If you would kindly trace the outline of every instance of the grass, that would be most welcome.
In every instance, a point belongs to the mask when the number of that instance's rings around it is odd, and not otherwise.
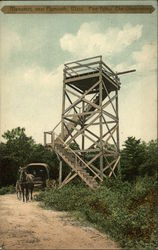
[[[110,179],[107,181],[95,192],[91,190],[82,184],[74,185],[70,184],[60,189],[53,188],[49,190],[47,189],[36,196],[36,200],[42,201],[45,207],[61,211],[70,211],[74,216],[82,221],[86,220],[103,232],[107,233],[113,239],[120,244],[121,248],[148,249],[155,249],[158,244],[156,236],[157,234],[156,214],[157,202],[157,183],[155,179],[144,178],[140,178],[133,184],[127,182],[123,182]]]

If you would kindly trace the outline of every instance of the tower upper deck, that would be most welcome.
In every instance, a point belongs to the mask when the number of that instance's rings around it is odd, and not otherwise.
[[[65,64],[64,73],[64,80],[66,84],[78,89],[80,91],[84,93],[87,90],[100,80],[100,76],[101,77],[109,92],[116,90],[120,88],[120,80],[115,72],[108,66],[102,61],[102,56],[96,56],[98,57],[85,58],[87,59],[80,60]],[[94,92],[98,92],[98,84],[96,88],[92,91]]]

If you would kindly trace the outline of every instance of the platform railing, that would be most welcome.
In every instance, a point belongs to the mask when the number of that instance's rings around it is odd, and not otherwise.
[[[65,68],[65,72],[66,78],[68,77],[72,77],[77,76],[82,74],[91,73],[97,71],[98,71],[99,65],[102,60],[102,56],[95,56],[97,57],[92,57],[80,60],[79,60],[72,62],[64,64]]]
[[[64,70],[65,74],[65,78],[77,77],[78,76],[83,74],[98,73],[99,73],[100,70],[107,76],[118,84],[120,84],[120,82],[117,73],[110,69],[110,67],[105,64],[102,60],[102,56],[95,56],[97,57],[92,57],[81,60],[76,61],[64,64],[65,68]]]
[[[93,62],[94,59],[96,62],[96,59],[99,59],[100,62],[102,60],[102,56],[100,54],[99,56],[91,57],[83,59],[78,60],[64,64],[66,66],[70,65],[69,66],[71,65],[72,66],[77,63],[82,63],[86,61],[88,62],[89,61]]]
[[[78,64],[78,62],[76,66],[65,66],[65,70],[66,78],[77,76],[83,74],[95,72],[98,72],[99,68],[99,65],[100,61],[98,61],[96,62],[84,64]]]

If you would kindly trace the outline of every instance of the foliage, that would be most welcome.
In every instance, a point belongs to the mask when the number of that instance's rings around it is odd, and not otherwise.
[[[109,179],[100,187],[98,191],[94,192],[83,185],[80,184],[76,185],[69,184],[61,189],[53,188],[40,193],[36,198],[38,201],[42,201],[45,205],[47,207],[59,210],[70,211],[76,211],[80,213],[101,230],[109,234],[114,239],[120,243],[121,247],[147,248],[152,247],[156,245],[156,213],[155,213],[157,197],[156,186],[157,184],[155,178],[138,178],[135,184],[118,180]]]
[[[13,155],[11,155],[8,149],[6,144],[1,143],[0,146],[0,187],[10,185],[15,183],[18,168],[18,164],[17,159],[14,158]]]
[[[8,186],[0,188],[0,195],[11,194],[15,193],[15,187],[13,185],[9,185],[11,186]]]
[[[0,187],[15,184],[17,179],[18,174],[18,170],[20,166],[25,166],[26,164],[38,162],[36,163],[45,163],[49,165],[50,178],[57,180],[59,172],[58,165],[59,167],[59,162],[55,153],[49,149],[40,144],[36,144],[32,138],[27,136],[25,132],[25,128],[18,127],[4,133],[3,137],[6,141],[6,143],[0,143]],[[69,169],[65,163],[63,165],[63,178],[69,173]],[[71,147],[75,148],[78,146],[72,143]]]
[[[74,142],[73,141],[70,145],[70,148],[74,150],[76,150],[80,149],[78,144]]]
[[[158,145],[157,141],[153,141],[153,140],[147,144],[139,139],[138,140],[134,137],[128,137],[123,146],[124,146],[123,150],[121,152],[121,175],[123,180],[135,181],[133,180],[135,180],[137,176],[146,176],[144,175],[152,176],[157,175],[158,171]]]
[[[158,142],[153,140],[150,141],[150,142],[146,144],[146,148],[145,155],[146,155],[145,160],[139,167],[138,174],[143,176],[146,175],[152,176],[153,175],[158,175]]]
[[[50,169],[50,177],[56,179],[58,178],[58,165],[57,158],[54,152],[51,151],[40,144],[36,144],[32,138],[33,137],[28,137],[25,133],[25,129],[23,128],[18,127],[16,128],[11,130],[4,133],[3,137],[6,141],[6,143],[0,143],[0,187],[14,184],[15,185],[17,178],[18,169],[20,166],[24,166],[29,163],[36,162],[41,162],[46,163],[49,165]]]
[[[25,128],[18,127],[4,133],[3,137],[6,141],[6,143],[0,143],[0,187],[15,184],[17,178],[17,174],[19,166],[24,166],[29,163],[38,162],[42,162],[48,164],[50,168],[50,178],[58,180],[58,169],[59,163],[56,154],[42,145],[35,143],[32,137],[28,137],[25,132]],[[122,180],[135,181],[137,176],[144,176],[146,175],[151,176],[158,175],[158,145],[156,141],[151,141],[148,143],[142,142],[134,137],[130,137],[125,141],[123,150],[121,152],[121,172]],[[66,163],[63,163],[63,179],[69,172],[69,168]],[[78,149],[78,144],[72,143],[70,148]],[[98,167],[99,161],[99,157],[93,164]],[[78,180],[76,177],[75,180],[78,184]],[[86,156],[88,160],[88,153]]]
[[[25,129],[23,128],[18,127],[14,129],[13,129],[10,131],[5,132],[2,136],[7,142],[6,143],[6,147],[9,154],[13,159],[21,165],[23,165],[27,163],[28,155],[30,155],[31,150],[34,145],[35,144],[33,139],[31,138],[33,137],[27,137],[25,133]]]

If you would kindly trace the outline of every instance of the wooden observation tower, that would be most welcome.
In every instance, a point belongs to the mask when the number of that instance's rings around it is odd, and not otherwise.
[[[118,91],[120,88],[120,81],[118,77],[119,74],[128,73],[134,71],[134,70],[119,73],[116,73],[107,66],[102,60],[102,56],[98,56],[64,64],[65,67],[63,71],[63,88],[62,111],[62,115],[61,120],[53,130],[48,132],[44,132],[44,145],[52,148],[56,153],[60,161],[59,176],[59,185],[62,187],[78,175],[89,187],[95,190],[99,187],[99,183],[105,179],[113,175],[116,176],[120,158],[119,135],[118,95]],[[62,164],[63,160],[70,168],[70,172],[64,180],[62,178]],[[56,135],[56,131],[58,126],[61,128],[60,133]]]

